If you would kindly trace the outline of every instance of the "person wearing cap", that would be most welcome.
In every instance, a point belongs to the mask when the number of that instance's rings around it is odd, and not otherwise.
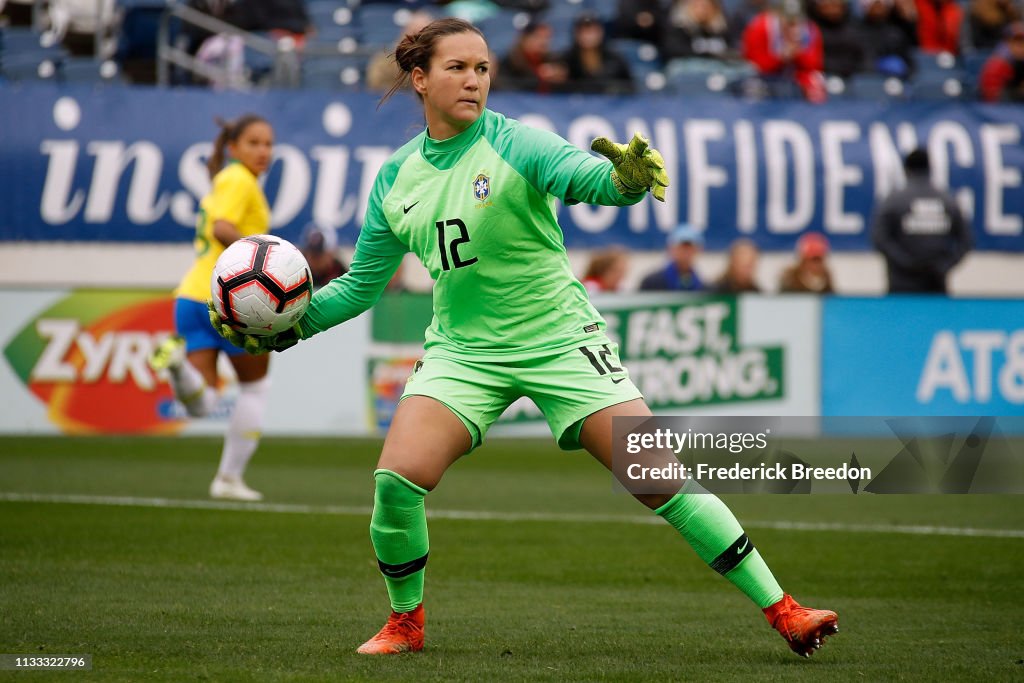
[[[886,260],[890,293],[947,293],[947,274],[971,248],[973,239],[970,229],[953,197],[947,192],[935,187],[930,180],[930,163],[927,151],[919,147],[905,157],[906,186],[894,192],[884,199],[876,210],[872,225],[872,241]]]
[[[603,25],[597,15],[585,11],[577,17],[573,26],[573,40],[571,46],[562,58],[568,71],[567,86],[573,92],[599,94],[627,94],[633,92],[634,86],[630,69],[624,57],[608,46]]]
[[[337,239],[335,230],[311,224],[306,228],[301,249],[309,265],[313,279],[314,287],[318,289],[332,280],[346,273],[347,269],[337,256]]]
[[[704,286],[694,267],[694,263],[704,244],[704,235],[689,224],[682,223],[667,237],[667,252],[670,259],[665,266],[647,275],[640,284],[640,291],[703,291]]]
[[[1006,39],[984,64],[979,79],[980,96],[983,101],[992,102],[1004,101],[1015,102],[1024,102],[1024,22],[1019,21],[1011,24],[1006,31]]]
[[[800,237],[796,245],[797,261],[783,271],[780,281],[780,292],[829,294],[834,292],[831,274],[825,260],[830,249],[828,239],[820,233],[809,232]]]
[[[823,102],[827,99],[822,72],[824,64],[823,36],[817,26],[806,19],[801,0],[779,0],[767,11],[756,16],[744,30],[741,47],[744,58],[752,64],[769,85],[774,81],[787,78],[794,80],[808,101],[818,103]]]

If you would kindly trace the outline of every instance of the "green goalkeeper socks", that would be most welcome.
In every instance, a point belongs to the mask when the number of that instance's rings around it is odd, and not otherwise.
[[[423,601],[424,576],[429,547],[424,501],[427,491],[394,472],[384,469],[375,470],[375,497],[370,529],[371,540],[377,557],[380,570],[384,577],[393,611],[401,613],[411,611]]]
[[[730,510],[718,497],[708,492],[695,482],[688,480],[679,493],[655,511],[673,526],[695,550],[700,558],[737,587],[762,609],[778,602],[783,596],[782,589]]]

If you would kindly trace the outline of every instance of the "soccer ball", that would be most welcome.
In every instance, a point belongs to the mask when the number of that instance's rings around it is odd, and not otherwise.
[[[231,244],[219,257],[214,268],[211,285],[214,308],[224,322],[242,333],[263,336],[274,335],[295,325],[310,302],[312,293],[312,276],[305,258],[299,249],[289,242],[276,236],[262,235],[242,238]]]

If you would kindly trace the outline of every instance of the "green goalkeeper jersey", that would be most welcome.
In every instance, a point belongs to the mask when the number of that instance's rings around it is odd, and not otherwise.
[[[514,359],[578,344],[604,324],[585,290],[572,273],[556,216],[556,201],[622,206],[639,202],[645,194],[623,195],[613,186],[610,162],[593,156],[552,133],[531,128],[487,109],[469,129],[445,141],[432,140],[425,131],[392,154],[377,176],[349,272],[317,291],[301,323],[304,338],[357,316],[375,304],[407,251],[414,252],[433,278],[433,319],[426,333],[425,348],[481,358]]]

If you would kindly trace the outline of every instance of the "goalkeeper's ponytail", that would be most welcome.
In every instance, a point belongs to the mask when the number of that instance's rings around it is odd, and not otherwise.
[[[456,18],[444,18],[432,22],[415,34],[406,34],[397,45],[392,57],[400,70],[399,74],[391,87],[380,100],[378,107],[389,99],[407,83],[413,70],[418,67],[424,71],[429,71],[430,62],[434,54],[436,45],[439,39],[448,35],[471,32],[484,38],[482,32],[474,25],[464,20]]]

